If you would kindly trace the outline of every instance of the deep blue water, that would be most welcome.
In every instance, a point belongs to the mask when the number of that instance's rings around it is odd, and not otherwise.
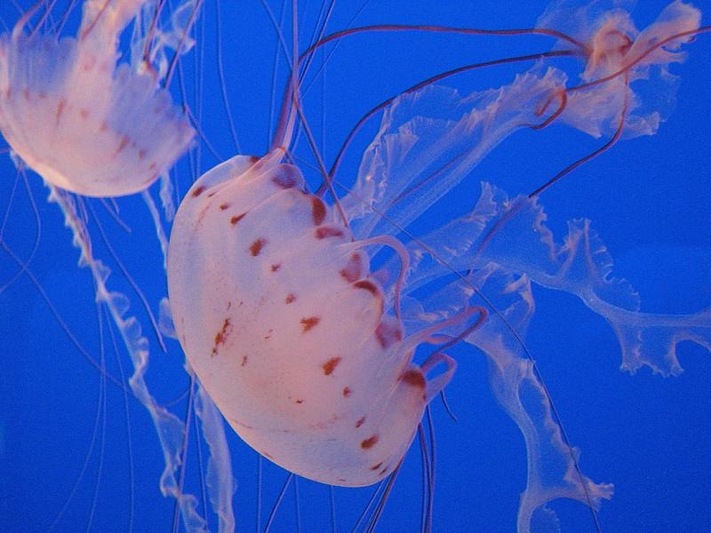
[[[28,172],[29,196],[5,152],[0,154],[3,239],[19,257],[28,258],[36,238],[40,243],[25,274],[8,284],[19,268],[6,252],[0,255],[0,343],[3,363],[0,375],[0,528],[4,531],[125,531],[169,531],[174,524],[174,504],[157,490],[163,463],[154,430],[143,408],[122,387],[131,371],[124,349],[112,340],[111,325],[95,302],[91,275],[77,266],[78,255],[57,205],[46,203],[47,190],[36,175]],[[580,468],[591,480],[616,484],[614,499],[603,504],[597,518],[603,531],[711,531],[711,515],[706,496],[711,489],[708,379],[711,375],[708,352],[693,344],[681,343],[678,354],[685,373],[666,379],[643,369],[633,376],[620,372],[619,347],[609,326],[573,296],[535,288],[537,311],[527,341],[571,443],[581,449]],[[541,196],[550,224],[560,239],[568,218],[589,217],[615,260],[615,274],[628,279],[641,293],[644,311],[692,314],[711,303],[711,235],[709,175],[711,41],[702,35],[688,48],[688,61],[671,69],[681,78],[675,110],[657,135],[624,141]],[[433,401],[437,443],[434,525],[437,531],[513,531],[519,494],[525,488],[526,454],[519,431],[492,398],[485,359],[471,349],[454,349],[460,367],[446,394],[456,422],[448,416],[439,400]],[[549,49],[550,40],[529,37],[493,38],[439,36],[366,35],[342,44],[329,60],[324,83],[311,86],[304,103],[329,159],[353,123],[372,106],[428,75],[459,64]],[[221,34],[217,35],[215,3],[210,1],[198,31],[198,51],[184,58],[173,87],[177,99],[181,83],[209,142],[221,158],[236,154],[220,99],[215,43],[221,43],[225,81],[242,153],[260,155],[268,148],[276,36],[261,6],[220,4]],[[98,219],[114,252],[146,298],[154,314],[166,290],[155,233],[145,208],[137,197],[118,200],[119,224],[99,201],[90,201],[89,224],[96,254],[114,269],[108,286],[128,293],[153,346],[149,382],[158,400],[183,416],[188,383],[178,343],[168,340],[166,353],[159,350],[137,297],[100,235]],[[537,133],[522,131],[509,138],[471,174],[461,194],[475,198],[480,180],[493,181],[512,194],[530,192],[561,169],[602,143],[558,125]],[[523,10],[517,1],[503,7],[500,2],[371,2],[353,22],[354,6],[337,6],[330,28],[381,22],[444,24],[493,28],[531,27],[546,2],[532,2]],[[329,489],[300,479],[288,492],[275,518],[275,531],[320,531],[330,524]],[[421,485],[419,450],[411,450],[380,524],[383,531],[408,531],[419,525]],[[240,530],[253,530],[257,522],[258,458],[230,433],[236,487],[235,507]],[[337,530],[349,531],[370,493],[366,490],[335,489]],[[262,528],[287,474],[266,461],[262,464],[261,501]],[[551,506],[559,513],[563,531],[594,531],[591,515],[581,504],[558,501]],[[205,171],[218,159],[202,146],[177,166],[178,195],[187,190],[196,166]],[[471,91],[502,85],[525,66],[519,65],[473,75],[457,83]],[[190,439],[186,489],[199,492],[200,461],[195,439]],[[665,3],[654,0],[639,6],[634,17],[643,25],[652,21]],[[359,154],[376,128],[372,127],[355,146],[346,167],[355,173]],[[17,19],[16,9],[5,0],[0,5],[0,20],[10,27]],[[204,101],[195,100],[195,65],[203,78]],[[427,221],[434,229],[452,214],[440,208]],[[301,28],[313,28],[316,9],[304,9]],[[281,56],[276,91],[280,96],[285,62]]]

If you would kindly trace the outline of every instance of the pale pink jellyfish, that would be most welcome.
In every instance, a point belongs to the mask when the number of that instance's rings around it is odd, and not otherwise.
[[[610,277],[611,260],[586,221],[573,223],[563,245],[556,244],[536,199],[542,187],[529,196],[511,200],[499,189],[485,184],[479,202],[469,214],[422,235],[409,231],[412,224],[460,181],[500,142],[518,129],[559,123],[611,140],[655,133],[661,118],[654,105],[635,92],[635,81],[650,79],[661,88],[673,80],[666,67],[684,58],[678,49],[699,31],[700,12],[687,4],[674,1],[646,31],[638,32],[624,11],[591,16],[584,9],[570,15],[581,27],[562,40],[570,55],[585,57],[586,67],[576,87],[561,70],[543,63],[520,75],[509,85],[464,96],[440,85],[424,84],[387,103],[378,133],[363,156],[355,186],[332,207],[319,195],[308,194],[300,169],[289,161],[290,146],[298,109],[290,103],[300,98],[299,74],[293,72],[280,129],[269,153],[263,157],[237,156],[204,174],[186,194],[173,225],[168,258],[168,285],[173,321],[191,367],[236,433],[266,458],[301,476],[332,485],[359,486],[375,483],[397,470],[416,433],[427,404],[454,378],[455,362],[445,351],[458,339],[480,348],[491,359],[493,392],[524,435],[528,451],[528,480],[520,502],[517,530],[556,526],[556,517],[545,505],[559,498],[575,499],[595,509],[613,494],[611,484],[593,482],[579,471],[576,451],[565,442],[547,394],[521,341],[533,310],[530,282],[575,294],[615,327],[629,370],[644,364],[664,374],[675,373],[674,348],[684,338],[711,347],[708,313],[679,317],[642,314],[630,285]],[[451,275],[454,279],[424,299],[417,291]],[[393,259],[371,271],[371,258],[388,247]],[[420,365],[413,359],[417,348],[430,343],[432,352]],[[643,339],[654,337],[650,352]],[[541,19],[542,34],[551,17]]]
[[[150,0],[85,0],[82,21],[76,38],[26,29],[32,10],[18,22],[11,33],[0,36],[0,131],[12,149],[26,164],[54,186],[86,196],[121,196],[145,190],[183,154],[193,139],[194,131],[180,110],[174,106],[170,94],[161,88],[159,75],[143,57],[133,58],[132,65],[121,59],[117,43],[123,31]]]
[[[21,18],[10,34],[0,35],[0,131],[9,145],[20,174],[29,168],[41,176],[50,190],[49,200],[57,203],[63,212],[65,226],[72,230],[74,246],[80,250],[79,265],[91,271],[97,299],[130,358],[134,370],[127,383],[136,399],[149,411],[165,465],[158,485],[163,494],[174,498],[185,528],[192,531],[206,527],[195,497],[182,491],[180,480],[181,452],[186,432],[185,421],[156,402],[144,378],[149,366],[150,345],[126,293],[112,288],[108,280],[112,270],[97,256],[86,214],[92,211],[81,196],[107,198],[141,192],[153,221],[161,251],[166,247],[163,225],[173,217],[169,170],[190,144],[195,134],[183,111],[174,105],[169,91],[161,87],[170,72],[166,49],[177,58],[192,48],[191,30],[200,12],[201,0],[183,0],[170,9],[155,0],[84,0],[77,37],[63,37],[54,30],[54,2],[38,3]],[[209,399],[197,397],[196,408],[215,454],[222,428],[210,429],[216,416]],[[0,290],[4,291],[23,272],[43,291],[30,269],[30,259],[23,262],[5,242],[0,242],[5,253],[21,268]],[[132,48],[130,61],[120,53],[119,40],[129,26],[132,30]],[[157,209],[149,188],[162,175],[163,214]],[[141,291],[133,285],[156,331],[156,320]],[[215,503],[225,515],[226,524],[230,522],[229,501]],[[99,228],[98,238],[105,238],[100,222],[93,221]],[[110,244],[106,248],[109,256],[117,257]],[[32,29],[33,16],[40,22]],[[60,31],[68,20],[59,21]],[[84,353],[91,361],[96,356]]]

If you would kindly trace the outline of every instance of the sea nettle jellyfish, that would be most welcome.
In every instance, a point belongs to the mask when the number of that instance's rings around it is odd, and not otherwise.
[[[8,164],[3,242],[3,333],[16,354],[7,373],[8,402],[3,414],[3,460],[19,471],[7,498],[9,527],[37,528],[208,529],[355,529],[540,530],[621,529],[633,520],[641,529],[698,528],[705,516],[698,490],[708,438],[700,431],[709,409],[702,382],[709,339],[709,253],[708,190],[697,176],[705,167],[707,126],[703,120],[704,85],[685,72],[703,72],[693,40],[703,31],[699,11],[681,1],[630,12],[609,2],[561,2],[545,7],[455,6],[380,5],[353,12],[343,6],[311,12],[298,6],[203,5],[199,17],[149,15],[130,25],[116,43],[125,58],[136,34],[197,38],[190,55],[142,60],[170,90],[197,132],[194,148],[163,182],[163,198],[181,203],[174,223],[167,208],[146,209],[157,190],[115,200],[74,200],[75,242],[112,271],[80,269],[55,207],[39,203],[43,173],[4,131],[17,172]],[[46,5],[28,16],[28,30],[71,34],[77,13]],[[168,302],[161,230],[172,224],[167,262]],[[53,501],[35,480],[51,479]],[[151,352],[137,373],[128,362]],[[103,288],[129,297],[96,298]],[[143,37],[141,50],[161,46]]]

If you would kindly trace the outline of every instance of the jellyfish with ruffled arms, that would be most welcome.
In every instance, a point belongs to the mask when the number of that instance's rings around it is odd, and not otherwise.
[[[87,208],[81,196],[105,198],[141,193],[154,221],[160,246],[165,251],[164,221],[147,189],[162,175],[163,216],[168,222],[173,216],[169,169],[192,143],[195,131],[162,84],[170,81],[165,49],[170,49],[176,60],[194,44],[189,34],[201,8],[200,0],[184,0],[171,11],[168,20],[162,20],[164,6],[152,0],[86,0],[82,6],[82,17],[76,37],[62,37],[53,28],[46,32],[39,28],[51,18],[53,5],[37,4],[22,17],[11,32],[0,36],[0,131],[8,143],[21,172],[28,167],[41,176],[50,190],[49,200],[58,204],[80,252],[79,265],[90,269],[96,288],[96,301],[105,306],[132,361],[134,372],[128,383],[134,395],[148,411],[155,427],[166,465],[159,483],[163,494],[175,497],[187,530],[198,530],[205,527],[194,496],[183,493],[179,479],[186,428],[183,420],[155,401],[145,380],[151,348],[138,319],[129,311],[130,299],[123,293],[109,288],[110,269],[96,257],[85,215]],[[197,411],[211,437],[210,447],[216,454],[222,430],[211,421],[215,411],[208,398],[198,392]],[[130,62],[120,55],[119,39],[129,26],[133,28]],[[26,262],[22,262],[3,242],[2,247],[21,267],[12,280],[25,271],[34,280]],[[35,14],[40,21],[35,29],[29,25]],[[223,514],[229,527],[230,513],[227,509]],[[215,503],[229,509],[229,501]],[[156,326],[145,299],[143,303]]]
[[[190,364],[234,430],[263,456],[299,475],[333,485],[359,486],[372,484],[396,472],[415,435],[427,404],[452,381],[457,363],[445,352],[457,339],[475,345],[491,359],[494,394],[522,432],[528,449],[528,482],[519,506],[518,531],[557,523],[545,504],[559,498],[576,499],[594,509],[612,494],[612,485],[593,482],[579,471],[576,451],[565,442],[547,393],[523,347],[522,336],[531,314],[530,281],[576,294],[616,326],[623,323],[641,333],[669,327],[669,337],[691,339],[709,347],[707,313],[686,317],[648,317],[624,299],[630,287],[609,278],[611,262],[587,226],[573,227],[564,247],[555,246],[536,201],[540,194],[587,159],[575,163],[525,198],[513,201],[487,185],[473,213],[422,236],[408,230],[413,223],[466,176],[495,147],[516,130],[560,123],[610,140],[598,154],[622,138],[654,133],[663,116],[633,88],[640,79],[662,89],[673,80],[666,66],[683,58],[678,49],[699,31],[699,11],[676,1],[644,32],[636,31],[628,15],[618,11],[590,20],[580,11],[581,27],[594,28],[590,35],[572,35],[565,43],[588,62],[579,85],[570,86],[565,73],[543,62],[500,89],[466,95],[426,82],[387,102],[380,130],[365,154],[354,189],[331,208],[319,195],[309,194],[299,168],[286,162],[298,108],[298,77],[293,73],[281,126],[270,152],[262,158],[237,156],[208,172],[193,185],[180,206],[171,236],[168,266],[169,293],[176,332]],[[419,289],[456,272],[455,281],[423,300],[412,296]],[[394,259],[381,268],[371,270],[371,257],[388,248]],[[428,343],[434,350],[421,364],[413,361],[416,349]],[[330,171],[323,189],[337,189]]]
[[[125,28],[149,2],[145,0],[87,0],[83,5],[82,21],[76,38],[46,34],[36,29],[28,32],[26,27],[31,11],[20,20],[11,33],[0,36],[0,130],[10,146],[26,164],[53,185],[81,195],[103,197],[125,195],[145,190],[183,154],[193,139],[194,130],[173,103],[170,94],[159,86],[160,79],[141,57],[133,59],[133,64],[119,62],[118,39]]]

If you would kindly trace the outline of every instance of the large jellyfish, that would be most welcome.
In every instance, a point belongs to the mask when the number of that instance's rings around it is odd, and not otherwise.
[[[434,397],[423,429],[436,433],[425,444],[427,463],[422,464],[419,437],[406,457],[379,518],[382,529],[410,529],[431,517],[434,530],[513,530],[521,493],[532,484],[526,462],[552,451],[525,441],[501,405],[515,415],[515,397],[500,383],[504,371],[532,376],[519,394],[533,420],[565,429],[561,441],[576,469],[572,481],[615,482],[615,497],[601,506],[597,519],[602,529],[619,530],[632,523],[644,530],[699,529],[708,522],[701,489],[708,480],[702,463],[710,441],[702,430],[710,408],[704,392],[706,353],[695,344],[680,343],[676,349],[685,373],[660,351],[656,371],[680,376],[665,379],[635,365],[636,350],[626,352],[625,364],[636,376],[619,373],[621,347],[606,317],[622,338],[639,334],[622,315],[636,316],[636,296],[608,288],[610,256],[616,259],[612,275],[626,278],[640,292],[643,312],[690,315],[709,305],[708,189],[702,182],[708,125],[691,117],[703,115],[704,89],[699,43],[684,48],[688,61],[669,70],[686,78],[673,98],[678,80],[670,77],[655,85],[637,82],[643,102],[667,120],[656,135],[623,142],[566,177],[538,198],[549,216],[544,227],[536,206],[500,191],[531,193],[569,164],[599,148],[614,134],[615,121],[600,125],[601,139],[579,132],[581,113],[568,114],[540,131],[522,128],[464,174],[461,184],[437,206],[392,191],[400,178],[394,169],[431,173],[434,181],[443,173],[407,158],[418,151],[388,152],[416,134],[453,143],[441,120],[459,118],[451,89],[435,88],[401,97],[352,142],[333,184],[349,214],[361,209],[351,225],[360,237],[374,231],[364,220],[386,229],[409,209],[428,208],[409,230],[431,238],[408,244],[420,281],[446,270],[435,260],[445,258],[453,272],[434,289],[411,284],[400,300],[406,329],[456,318],[441,333],[466,338],[444,350],[459,361],[444,401]],[[81,273],[54,205],[43,205],[39,184],[12,179],[14,172],[6,160],[6,212],[1,238],[27,266],[18,277],[18,262],[3,258],[2,325],[12,356],[3,382],[2,463],[12,475],[2,480],[9,529],[165,529],[176,524],[172,501],[159,495],[157,479],[165,467],[149,419],[127,391],[125,357],[101,308],[92,304],[92,279]],[[287,62],[279,47],[291,48],[289,23],[282,23],[282,39],[275,37],[269,22],[283,20],[280,6],[269,16],[260,8],[220,4],[205,12],[200,47],[204,65],[181,61],[187,97],[203,136],[192,158],[178,167],[177,197],[182,198],[197,174],[234,153],[263,155],[274,137],[271,99],[282,97],[270,76],[276,56],[278,88],[286,82]],[[330,163],[351,127],[373,106],[434,74],[464,65],[552,50],[556,39],[528,35],[484,37],[388,32],[348,37],[316,56],[302,85],[302,106],[324,158]],[[273,509],[274,527],[342,530],[356,527],[373,489],[331,488],[290,476],[228,435],[236,484],[234,500],[238,529],[264,528]],[[96,253],[112,263],[111,289],[144,296],[153,312],[166,289],[152,218],[134,197],[112,203],[86,203]],[[146,330],[153,354],[147,378],[157,402],[187,418],[187,453],[178,483],[199,495],[199,508],[209,508],[210,486],[217,482],[190,403],[194,401],[179,345],[168,338],[165,353],[157,347],[147,314],[134,295],[131,309]],[[545,6],[526,6],[527,13],[468,3],[445,12],[410,3],[366,9],[356,18],[339,5],[328,22],[329,29],[388,22],[494,28],[532,28]],[[488,103],[486,91],[544,76],[532,63],[518,62],[439,82]],[[586,294],[579,285],[562,286],[556,268],[571,250],[590,250],[588,266],[600,269],[601,285]],[[554,5],[539,22],[589,40],[566,7],[589,5],[585,20],[594,20],[610,6],[584,2]],[[371,265],[391,302],[401,261],[370,246]],[[596,529],[585,505],[553,502],[563,530]],[[289,149],[313,192],[321,178],[301,130]],[[669,332],[689,338],[690,319],[672,319],[647,342],[653,349],[669,345]],[[653,23],[665,5],[654,1],[633,15],[639,29]],[[488,321],[471,331],[475,316],[460,316],[464,301],[487,307]],[[573,57],[554,63],[574,86],[584,65]],[[498,356],[516,364],[491,366],[474,346]],[[317,13],[299,12],[301,28],[316,27]],[[555,112],[561,100],[555,96],[542,107],[541,121]],[[591,219],[599,239],[586,222],[573,223],[567,240],[566,220],[581,216]],[[560,478],[559,465],[546,462],[545,480]],[[503,256],[509,262],[504,274],[488,264]],[[625,311],[606,315],[598,297]],[[531,108],[507,91],[519,113]],[[554,420],[545,417],[548,400],[556,407]],[[558,247],[545,247],[548,227]],[[593,312],[564,289],[581,294]],[[469,276],[469,285],[459,285],[457,273]],[[302,30],[302,50],[313,36]],[[374,215],[362,201],[374,197]],[[207,527],[218,529],[217,517],[209,517]],[[240,145],[230,140],[233,121]],[[529,281],[552,290],[529,289]],[[393,180],[378,190],[384,174]],[[490,301],[478,300],[475,287]],[[479,236],[475,248],[465,240]]]

